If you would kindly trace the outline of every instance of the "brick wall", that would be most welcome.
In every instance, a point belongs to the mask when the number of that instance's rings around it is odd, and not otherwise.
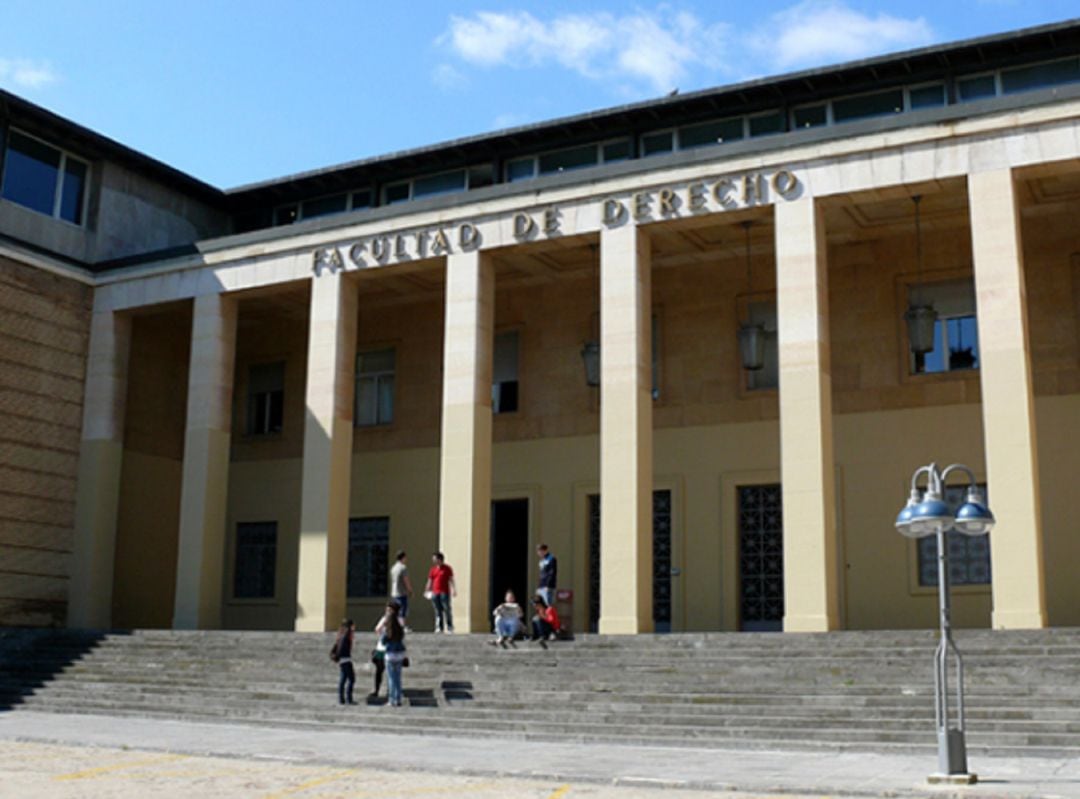
[[[73,539],[75,497],[85,369],[92,289],[80,283],[0,257],[0,625],[60,625],[64,623]]]

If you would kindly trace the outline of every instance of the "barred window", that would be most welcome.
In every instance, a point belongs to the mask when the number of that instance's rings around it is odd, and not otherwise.
[[[238,599],[257,598],[274,598],[275,592],[277,533],[277,522],[255,522],[253,523],[238,523],[237,528],[233,597]]]
[[[386,597],[388,592],[389,538],[389,517],[367,517],[351,519],[349,523],[349,540],[347,574],[347,596],[351,598]]]
[[[971,537],[953,530],[946,533],[946,542],[950,585],[990,585],[991,579],[990,546],[989,535]],[[919,586],[937,587],[938,583],[937,535],[931,535],[918,540]],[[951,486],[946,488],[944,499],[954,514],[966,497],[967,486]],[[986,484],[980,484],[981,488],[986,492]]]

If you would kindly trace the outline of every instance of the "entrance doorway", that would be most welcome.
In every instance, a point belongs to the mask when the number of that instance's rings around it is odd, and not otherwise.
[[[489,607],[492,608],[501,603],[507,589],[513,590],[523,608],[529,608],[529,569],[531,563],[528,550],[529,536],[529,499],[509,499],[492,501]]]
[[[739,595],[740,629],[746,631],[782,631],[784,610],[782,493],[780,484],[738,486],[739,552]]]
[[[672,576],[679,573],[672,568],[672,492],[668,490],[653,491],[653,619],[655,632],[670,632],[672,628]],[[588,496],[589,531],[589,632],[597,632],[600,613],[600,496],[593,494]]]

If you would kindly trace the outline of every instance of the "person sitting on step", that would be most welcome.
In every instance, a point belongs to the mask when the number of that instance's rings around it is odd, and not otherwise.
[[[555,608],[547,604],[542,596],[538,595],[533,598],[533,604],[536,614],[532,619],[532,640],[543,643],[547,640],[553,640],[562,628]]]
[[[506,590],[504,602],[496,607],[493,612],[495,633],[496,637],[492,643],[505,648],[509,642],[512,646],[515,639],[524,632],[523,623],[523,610],[516,600],[513,590]]]

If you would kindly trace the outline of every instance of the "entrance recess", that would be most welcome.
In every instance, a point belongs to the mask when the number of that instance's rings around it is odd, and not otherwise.
[[[672,575],[679,573],[672,570],[672,492],[668,490],[653,491],[653,619],[655,632],[670,632],[672,628]],[[600,614],[600,495],[593,494],[588,497],[589,525],[589,631],[597,632]]]
[[[780,484],[738,486],[739,530],[739,595],[740,629],[746,631],[782,631],[784,609],[782,495]]]
[[[528,548],[529,518],[529,499],[510,499],[492,501],[490,589],[489,587],[489,608],[502,603],[506,589],[513,590],[522,608],[529,609],[529,568],[531,563]]]

